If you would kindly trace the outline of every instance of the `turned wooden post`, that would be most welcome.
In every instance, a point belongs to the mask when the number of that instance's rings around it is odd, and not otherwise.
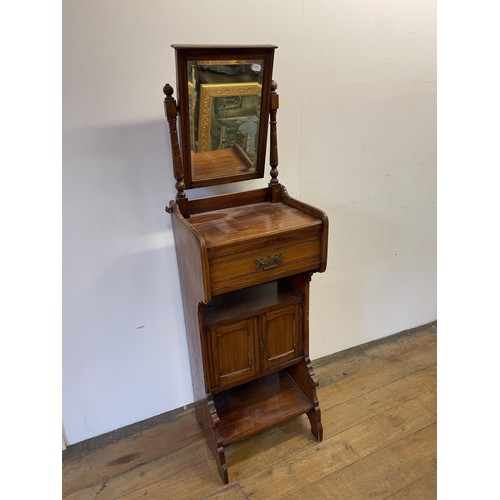
[[[163,89],[165,96],[164,102],[165,112],[169,126],[171,142],[174,176],[176,180],[177,199],[182,199],[186,197],[185,190],[184,176],[182,163],[178,139],[177,126],[177,107],[175,99],[172,97],[173,93],[172,85],[166,84]]]
[[[277,125],[276,116],[279,105],[279,97],[276,91],[277,87],[277,83],[272,80],[271,87],[270,114],[270,158],[271,172],[270,170],[271,179],[269,185],[271,192],[271,198],[273,202],[280,201],[280,193],[281,195],[278,178],[278,158],[277,135]]]
[[[272,81],[271,86],[270,122],[270,152],[271,178],[270,185],[278,184],[278,171],[277,167],[278,163],[277,130],[277,125],[276,118],[277,110],[279,107],[279,95],[276,93],[277,85],[276,81]]]

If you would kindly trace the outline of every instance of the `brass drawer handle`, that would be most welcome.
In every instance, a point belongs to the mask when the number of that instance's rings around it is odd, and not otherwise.
[[[261,268],[264,270],[272,269],[277,267],[281,262],[282,253],[277,253],[277,254],[270,256],[262,258],[259,258],[255,260],[256,266],[256,268]]]

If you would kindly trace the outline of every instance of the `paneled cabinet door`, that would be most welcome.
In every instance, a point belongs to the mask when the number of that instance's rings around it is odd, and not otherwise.
[[[215,326],[209,330],[211,354],[212,388],[219,388],[235,384],[252,377],[258,373],[257,361],[256,357],[257,349],[258,330],[257,325],[257,318],[251,318],[230,324]]]
[[[286,307],[275,309],[264,313],[262,317],[262,361],[265,372],[271,370],[296,358],[301,355],[301,330],[300,313],[301,309],[299,304],[294,304]]]

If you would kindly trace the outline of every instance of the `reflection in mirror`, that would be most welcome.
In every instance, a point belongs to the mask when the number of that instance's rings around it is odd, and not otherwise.
[[[262,95],[262,80],[264,68],[264,60],[204,60],[200,61],[188,61],[187,68],[188,76],[190,144],[192,176],[193,180],[238,175],[256,171],[256,163],[258,155],[261,101]]]

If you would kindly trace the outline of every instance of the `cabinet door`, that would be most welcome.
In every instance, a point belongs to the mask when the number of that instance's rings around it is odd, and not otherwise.
[[[301,353],[301,341],[300,304],[295,304],[285,307],[272,310],[263,314],[262,319],[262,338],[261,343],[264,369],[267,371],[273,369],[298,357]]]
[[[212,381],[213,389],[224,387],[241,382],[257,374],[256,355],[258,342],[257,321],[256,317],[225,325],[215,326],[209,330],[211,349],[211,363]]]

